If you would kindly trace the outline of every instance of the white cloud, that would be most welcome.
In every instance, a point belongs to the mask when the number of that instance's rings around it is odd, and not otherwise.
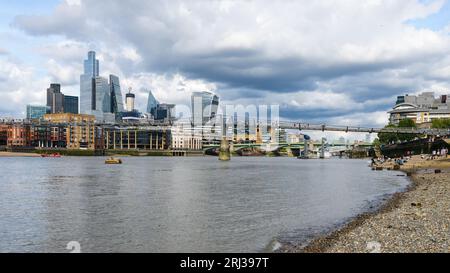
[[[0,113],[4,116],[9,116],[13,117],[18,115],[19,112],[23,116],[25,112],[25,104],[37,104],[41,105],[46,103],[42,103],[45,99],[45,87],[49,81],[48,77],[37,79],[34,75],[35,73],[32,67],[19,63],[17,63],[12,60],[4,58],[0,58]]]
[[[115,74],[121,78],[124,91],[130,85],[137,91],[142,110],[146,102],[146,95],[139,90],[143,87],[152,89],[159,100],[168,102],[183,103],[188,100],[190,91],[206,89],[216,90],[225,102],[279,104],[292,116],[311,118],[318,116],[331,121],[382,124],[386,118],[377,118],[379,113],[389,108],[398,94],[436,88],[438,93],[450,91],[449,70],[450,39],[446,30],[436,31],[415,28],[406,23],[410,20],[425,18],[437,12],[444,4],[443,0],[422,2],[417,0],[281,1],[132,1],[125,4],[119,0],[105,2],[89,0],[73,1],[66,0],[58,5],[50,15],[17,16],[12,24],[32,36],[52,37],[61,41],[40,46],[35,50],[47,59],[47,73],[52,78],[73,85],[87,51],[93,49],[97,51],[102,75]]]

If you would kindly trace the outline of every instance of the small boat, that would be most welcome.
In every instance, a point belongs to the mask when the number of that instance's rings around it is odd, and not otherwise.
[[[105,164],[122,164],[122,160],[121,159],[117,159],[112,157],[110,158],[109,158],[105,160]]]
[[[55,153],[51,154],[41,154],[41,157],[47,157],[58,158],[62,156],[58,153]]]

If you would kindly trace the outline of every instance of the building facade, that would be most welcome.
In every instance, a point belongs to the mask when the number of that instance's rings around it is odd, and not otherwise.
[[[147,113],[151,113],[153,115],[159,103],[156,99],[152,93],[151,89],[148,93],[147,109]]]
[[[156,150],[166,150],[170,149],[171,141],[171,131],[166,129],[156,127],[152,128],[124,127],[120,128],[114,127],[116,128],[105,128],[105,148],[109,150],[139,150],[143,151]]]
[[[77,114],[79,113],[78,107],[79,103],[79,100],[77,96],[70,96],[64,95],[64,113],[68,113]]]
[[[50,107],[46,106],[32,105],[27,105],[26,108],[26,118],[29,120],[38,120],[42,118],[43,118],[44,115],[50,113]]]
[[[114,75],[110,75],[109,77],[110,81],[110,85],[111,103],[111,112],[115,113],[116,114],[124,111],[124,107],[123,102],[121,90],[119,79],[118,77]]]
[[[99,77],[99,62],[96,58],[96,53],[93,51],[88,52],[88,56],[87,60],[84,60],[84,73],[80,77],[80,114],[91,114],[91,111],[95,109],[96,104],[95,103],[95,77]]]
[[[54,83],[53,82],[47,90],[47,105],[50,109],[50,113],[60,113],[64,112],[64,95],[65,94],[61,93],[61,88],[60,84]]]
[[[65,130],[66,148],[69,149],[95,150],[104,148],[103,129],[95,124],[95,116],[92,115],[64,113],[65,114],[48,114],[44,116],[44,120],[50,124],[50,127],[59,124],[64,125]]]
[[[171,128],[172,139],[171,148],[175,150],[202,150],[202,136],[201,132],[197,132],[190,126],[186,126],[179,125],[173,126]]]
[[[398,125],[401,120],[406,119],[412,119],[417,124],[422,124],[431,123],[435,119],[450,118],[450,100],[448,99],[449,95],[443,95],[436,98],[433,92],[425,92],[418,95],[412,95],[398,96],[396,103],[392,110],[388,112],[390,115],[390,124]]]
[[[215,119],[218,109],[219,101],[219,97],[211,92],[204,91],[202,92],[193,92],[191,96],[191,104],[192,122],[195,127],[202,126]]]

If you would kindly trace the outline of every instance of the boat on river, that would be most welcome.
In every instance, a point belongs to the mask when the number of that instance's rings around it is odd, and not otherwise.
[[[112,158],[109,158],[105,160],[105,164],[122,164],[122,160],[121,159],[110,157]]]
[[[54,153],[52,154],[41,154],[41,157],[47,158],[46,157],[56,158],[60,158],[61,156],[62,155],[58,153]]]

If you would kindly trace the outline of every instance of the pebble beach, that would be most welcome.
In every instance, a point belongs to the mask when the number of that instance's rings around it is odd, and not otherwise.
[[[415,156],[400,168],[411,177],[412,181],[408,189],[404,192],[394,194],[378,211],[360,215],[342,228],[334,232],[315,239],[306,246],[284,246],[279,252],[339,253],[365,253],[369,252],[390,253],[450,253],[450,158],[430,160],[423,159],[419,156]],[[383,168],[392,168],[391,163],[384,163]]]

